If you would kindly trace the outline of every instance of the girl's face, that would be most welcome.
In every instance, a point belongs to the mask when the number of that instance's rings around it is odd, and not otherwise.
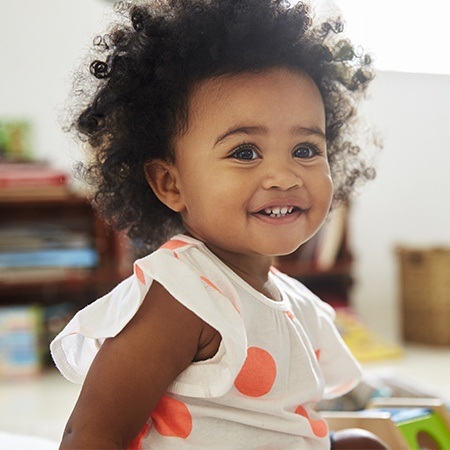
[[[248,73],[209,79],[199,84],[190,97],[188,131],[175,139],[175,162],[172,168],[179,197],[179,209],[188,232],[205,243],[217,254],[223,258],[239,255],[253,256],[258,255],[271,256],[289,254],[314,235],[323,222],[329,210],[332,194],[332,185],[326,150],[324,105],[317,86],[307,75],[279,68],[256,74]]]

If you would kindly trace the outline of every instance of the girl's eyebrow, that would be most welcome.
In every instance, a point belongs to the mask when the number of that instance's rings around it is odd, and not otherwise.
[[[291,133],[295,135],[312,135],[320,138],[326,140],[326,135],[324,131],[318,127],[313,126],[311,127],[294,126],[291,130]]]
[[[214,145],[215,146],[220,143],[224,140],[231,136],[235,135],[244,134],[248,135],[263,134],[268,133],[268,128],[264,126],[239,126],[235,128],[233,127],[218,137]],[[291,134],[296,135],[302,135],[315,136],[320,138],[326,141],[326,135],[320,128],[316,127],[311,127],[295,126],[290,129]]]
[[[239,134],[253,135],[258,134],[263,134],[268,132],[268,128],[263,126],[239,126],[235,128],[233,127],[218,137],[214,145],[214,146],[218,144],[222,141],[231,136]]]

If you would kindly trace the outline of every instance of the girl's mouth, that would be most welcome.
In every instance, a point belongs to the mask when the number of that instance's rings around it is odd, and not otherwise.
[[[259,211],[259,214],[265,215],[270,217],[277,218],[283,217],[291,214],[295,211],[300,211],[298,207],[292,206],[286,206],[282,207],[268,207],[263,210]]]

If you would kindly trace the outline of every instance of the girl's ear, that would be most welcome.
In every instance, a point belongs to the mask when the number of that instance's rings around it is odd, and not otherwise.
[[[160,201],[175,212],[180,212],[184,210],[184,202],[183,204],[181,193],[178,187],[178,179],[176,170],[172,163],[157,159],[149,162],[145,163],[144,168],[145,176],[147,181],[155,194]]]

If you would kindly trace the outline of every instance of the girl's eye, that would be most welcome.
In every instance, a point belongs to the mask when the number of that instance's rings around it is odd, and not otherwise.
[[[293,156],[296,158],[306,159],[311,158],[321,153],[320,152],[315,146],[309,146],[304,145],[297,147],[293,152]]]
[[[250,161],[258,158],[259,156],[257,152],[251,147],[247,146],[242,146],[244,147],[240,147],[233,152],[231,156],[239,160],[243,160]]]

